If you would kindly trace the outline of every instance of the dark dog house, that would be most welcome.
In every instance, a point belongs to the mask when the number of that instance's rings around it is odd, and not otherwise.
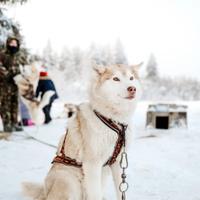
[[[147,115],[146,126],[147,128],[166,129],[177,127],[187,127],[187,106],[183,105],[171,104],[152,104],[148,106]]]

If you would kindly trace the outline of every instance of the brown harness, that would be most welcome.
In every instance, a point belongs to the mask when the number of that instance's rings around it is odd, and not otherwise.
[[[96,115],[104,124],[117,133],[118,137],[114,150],[112,155],[108,160],[103,166],[109,165],[110,166],[114,163],[115,163],[118,156],[122,148],[122,146],[125,146],[125,132],[127,128],[128,125],[126,125],[119,123],[115,123],[114,121],[103,116],[101,114],[94,110],[94,112]],[[64,150],[65,142],[68,131],[67,131],[61,148],[60,155],[58,155],[53,159],[52,163],[60,163],[68,166],[72,166],[80,168],[82,167],[82,163],[76,161],[76,160],[69,157],[65,155]],[[119,127],[120,125],[120,129]]]
[[[68,129],[65,135],[63,143],[61,148],[60,155],[58,155],[53,159],[52,163],[59,163],[70,166],[78,167],[78,168],[82,167],[82,163],[76,161],[76,160],[69,157],[65,155],[64,150],[64,149],[66,138],[68,131]]]

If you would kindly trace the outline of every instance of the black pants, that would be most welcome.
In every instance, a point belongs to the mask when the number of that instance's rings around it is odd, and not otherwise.
[[[49,123],[52,119],[50,115],[51,108],[52,104],[55,99],[55,98],[56,97],[52,96],[48,105],[46,105],[43,109],[43,111],[45,115],[45,120],[44,122],[45,124]]]

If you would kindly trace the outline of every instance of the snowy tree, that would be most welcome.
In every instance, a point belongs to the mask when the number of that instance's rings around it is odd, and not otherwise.
[[[64,47],[61,52],[60,58],[59,61],[59,68],[61,71],[65,71],[68,66],[72,63],[72,58],[71,51],[66,47]]]
[[[7,17],[6,16],[3,12],[1,8],[0,11],[0,51],[4,51],[6,43],[8,37],[13,36],[19,39],[21,44],[20,47],[20,53],[18,57],[16,58],[20,60],[21,64],[27,64],[29,60],[28,57],[30,57],[30,54],[23,43],[23,38],[21,34],[20,33],[20,28],[19,24],[15,22],[11,19]],[[21,62],[22,61],[24,62]]]
[[[70,66],[72,74],[71,74],[74,78],[74,80],[80,79],[82,72],[82,64],[83,52],[79,49],[81,48],[75,47],[77,48],[72,49],[72,65]]]
[[[163,100],[167,101],[176,100],[188,100],[186,101],[193,100],[200,100],[200,93],[199,89],[200,87],[200,83],[198,80],[189,78],[181,77],[172,78],[170,77],[160,77],[157,81],[153,81],[148,79],[143,80],[143,98],[141,99],[150,100]]]
[[[104,46],[101,50],[101,60],[102,64],[107,65],[116,63],[115,62],[114,53],[110,46],[108,45],[106,46]]]
[[[0,3],[8,4],[12,4],[21,3],[21,4],[27,2],[27,0],[0,0]]]
[[[73,49],[72,52],[73,59],[74,63],[75,66],[79,66],[81,64],[82,54],[82,50],[81,52],[80,48],[77,47]]]
[[[114,52],[114,63],[117,64],[127,64],[128,62],[124,49],[124,48],[120,40],[118,39],[115,45]]]
[[[64,48],[61,53],[60,61],[59,66],[60,70],[64,72],[61,73],[63,73],[66,81],[68,82],[72,82],[77,77],[77,73],[78,73],[76,70],[77,66],[75,65],[79,63],[78,59],[78,55],[75,62],[74,60],[74,56],[72,50],[70,50],[65,47]]]
[[[57,54],[53,51],[52,46],[50,41],[50,39],[47,43],[46,47],[44,48],[42,56],[43,62],[44,65],[48,68],[58,67],[59,59]]]
[[[116,46],[111,46],[107,45],[103,46],[99,46],[93,43],[88,49],[84,51],[78,47],[71,49],[64,47],[58,59],[49,41],[48,44],[45,48],[44,52],[45,58],[47,63],[51,63],[52,66],[49,71],[56,85],[59,85],[58,89],[62,96],[67,97],[69,93],[73,93],[75,99],[78,95],[80,98],[86,96],[87,92],[86,93],[87,84],[89,84],[89,79],[92,61],[93,59],[96,63],[105,65],[117,63],[116,61]],[[200,82],[194,79],[182,78],[160,77],[158,76],[157,63],[154,55],[152,53],[147,64],[147,76],[142,80],[143,92],[142,100],[162,100],[166,101],[177,100],[200,100],[200,94],[199,90],[200,86]],[[118,63],[122,63],[127,62],[125,54],[122,47],[118,47],[118,51],[119,55],[124,55],[120,57],[125,57]],[[123,53],[119,53],[119,49],[121,49]]]
[[[92,60],[96,62],[97,64],[101,64],[105,65],[114,64],[115,62],[115,58],[114,51],[109,45],[103,46],[97,46],[94,44],[93,43],[90,47],[88,54],[90,58],[90,60]]]
[[[157,64],[154,54],[151,54],[149,60],[147,64],[146,71],[147,75],[146,73],[146,78],[153,80],[157,78],[158,76]]]
[[[61,72],[62,70],[62,72],[65,76],[66,81],[72,82],[78,79],[80,79],[81,75],[83,72],[83,59],[84,53],[77,47],[71,50],[70,50],[66,47],[64,47],[61,52],[60,58],[59,59],[59,63],[58,67]]]
[[[87,55],[88,53],[88,58],[92,61],[94,61],[98,64],[102,64],[101,56],[101,52],[100,48],[97,47],[96,44],[93,43],[93,45],[92,43],[89,49]]]
[[[20,36],[19,28],[20,30],[19,24],[16,23],[12,20],[7,17],[6,16],[3,12],[1,8],[0,11],[0,48],[4,47],[7,39],[10,36],[14,36],[20,39],[22,39],[21,34]]]

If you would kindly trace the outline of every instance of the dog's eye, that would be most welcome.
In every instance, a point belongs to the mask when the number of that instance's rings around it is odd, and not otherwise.
[[[117,77],[114,77],[113,80],[115,81],[119,81],[121,80]]]
[[[130,80],[133,80],[135,78],[132,76],[131,75]]]

